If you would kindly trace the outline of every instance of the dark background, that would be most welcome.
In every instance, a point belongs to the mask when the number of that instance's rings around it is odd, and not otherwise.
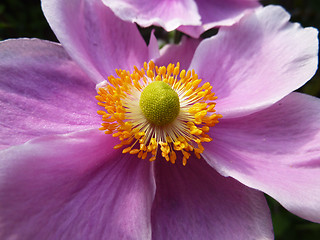
[[[27,1],[21,0],[1,0],[0,7],[0,40],[11,38],[17,38],[24,37],[45,39],[58,42],[43,16],[40,4],[40,0],[31,0]],[[320,224],[313,223],[302,219],[290,213],[282,207],[274,200],[267,196],[272,215],[276,240],[316,240],[320,239]],[[273,4],[282,5],[292,16],[291,21],[301,23],[302,26],[307,27],[311,26],[320,29],[320,0],[263,0],[259,1],[264,5]],[[297,91],[306,93],[315,96],[320,97],[320,76],[319,72],[304,86]],[[156,32],[157,37],[162,39],[167,42],[180,35],[176,33],[165,33],[157,27]],[[140,29],[144,36],[148,35],[151,29]]]

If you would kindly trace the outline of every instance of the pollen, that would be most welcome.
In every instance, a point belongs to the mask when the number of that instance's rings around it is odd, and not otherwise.
[[[201,85],[202,81],[194,71],[180,70],[180,63],[158,67],[151,61],[143,66],[140,70],[135,66],[132,73],[126,70],[116,69],[116,77],[111,75],[104,85],[100,86],[97,97],[98,103],[105,110],[99,110],[98,114],[102,116],[101,130],[119,139],[119,144],[115,145],[114,149],[122,149],[122,153],[135,155],[139,158],[151,161],[162,158],[169,162],[174,163],[178,160],[185,166],[191,154],[200,159],[204,149],[203,143],[211,142],[210,129],[218,123],[222,115],[215,112],[215,102],[217,98],[212,90],[212,85],[208,82]]]

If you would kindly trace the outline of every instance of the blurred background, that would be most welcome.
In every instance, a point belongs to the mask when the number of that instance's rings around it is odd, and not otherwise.
[[[43,16],[40,4],[40,0],[31,0],[27,1],[21,0],[1,0],[0,7],[0,40],[11,38],[18,38],[23,37],[45,39],[58,42]],[[320,240],[320,224],[313,223],[304,220],[291,214],[270,197],[266,196],[270,207],[273,221],[276,240]],[[299,22],[302,26],[307,27],[311,26],[320,29],[320,0],[259,0],[264,5],[272,4],[281,5],[290,13],[292,17],[291,21],[295,22]],[[320,76],[319,72],[305,85],[297,91],[306,93],[315,96],[320,97]],[[179,40],[182,34],[175,32],[167,33],[163,32],[160,28],[156,28],[156,34],[157,38],[161,38],[164,42],[171,42]],[[144,37],[148,39],[151,30],[149,29],[139,29]],[[201,36],[206,37],[216,33],[214,30]]]

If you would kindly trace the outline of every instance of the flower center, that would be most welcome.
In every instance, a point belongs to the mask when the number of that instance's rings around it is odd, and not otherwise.
[[[147,120],[151,123],[157,126],[163,126],[173,122],[179,114],[180,108],[179,96],[168,84],[162,81],[156,81],[151,83],[145,87],[141,94],[140,99],[140,107],[143,113]]]
[[[148,158],[152,161],[159,157],[158,150],[163,158],[172,163],[175,163],[177,159],[177,153],[181,153],[182,162],[185,166],[192,153],[200,160],[201,154],[204,150],[203,143],[213,141],[209,134],[210,128],[217,124],[222,116],[215,113],[215,101],[217,98],[212,91],[212,86],[207,82],[199,86],[202,81],[193,70],[191,71],[180,70],[180,64],[170,64],[166,67],[164,66],[158,67],[150,60],[149,64],[144,63],[144,67],[140,70],[134,66],[134,71],[131,73],[125,70],[115,69],[118,77],[108,76],[108,82],[101,84],[96,97],[100,106],[104,107],[105,110],[99,110],[97,114],[102,115],[103,124],[100,129],[113,136],[119,138],[120,143],[113,147],[117,149],[123,148],[122,153],[127,154],[136,154],[138,158],[144,159]]]

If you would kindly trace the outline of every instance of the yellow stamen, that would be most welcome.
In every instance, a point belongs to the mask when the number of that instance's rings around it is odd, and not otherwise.
[[[125,70],[116,69],[117,77],[109,76],[107,84],[100,88],[96,97],[100,106],[104,107],[105,110],[100,110],[96,112],[102,116],[103,123],[101,129],[107,134],[112,134],[113,137],[117,137],[121,142],[113,148],[118,149],[125,147],[122,151],[125,154],[136,154],[138,158],[145,159],[149,156],[149,161],[154,161],[160,155],[166,160],[174,164],[179,157],[185,166],[192,153],[199,159],[201,158],[201,153],[205,150],[202,144],[213,140],[208,134],[211,127],[218,123],[222,115],[215,113],[215,101],[217,98],[212,91],[212,86],[207,82],[199,86],[202,81],[194,71],[190,71],[180,70],[180,64],[170,64],[166,67],[164,66],[158,67],[151,61],[148,63],[144,63],[140,71],[135,65],[132,73]],[[139,106],[141,94],[148,85],[157,81],[161,81],[169,85],[169,94],[171,97],[177,94],[179,99],[179,109],[174,116],[167,121],[154,121],[152,117],[145,118],[144,112],[158,114],[156,109],[149,112],[147,105],[142,106],[147,109],[142,111],[140,104]],[[161,155],[156,154],[159,148]],[[176,92],[172,95],[170,91]],[[175,154],[180,151],[179,155]],[[147,100],[152,102],[155,100]]]

